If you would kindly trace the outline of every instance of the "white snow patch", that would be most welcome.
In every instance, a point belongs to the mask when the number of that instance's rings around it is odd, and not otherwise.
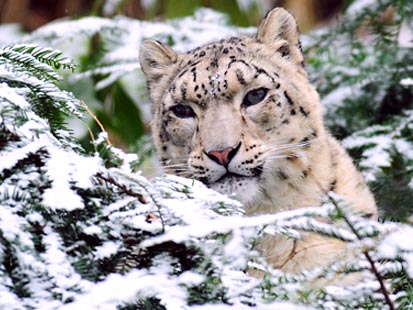
[[[405,48],[413,48],[413,22],[412,24],[411,20],[409,24],[408,19],[405,19],[402,24],[400,28],[399,33],[398,42],[400,47]]]
[[[405,78],[401,80],[400,83],[401,85],[406,86],[412,86],[413,84],[413,78]]]
[[[185,271],[179,276],[179,280],[182,284],[187,285],[199,285],[205,280],[205,276],[201,275],[202,274],[195,273],[191,271]]]
[[[83,208],[83,202],[80,196],[75,193],[71,188],[74,185],[83,188],[93,187],[93,184],[91,180],[92,176],[98,172],[100,168],[100,159],[97,157],[85,157],[75,153],[72,151],[63,150],[56,147],[48,148],[50,154],[50,158],[46,164],[47,170],[47,175],[52,179],[52,186],[43,193],[43,203],[47,206],[54,210],[61,209],[65,209],[69,211],[76,209]]]
[[[33,243],[29,236],[22,231],[22,228],[25,222],[23,219],[15,215],[10,208],[5,207],[0,205],[0,226],[2,229],[3,237],[9,241],[13,243],[19,243],[22,247],[26,247],[33,248]]]
[[[23,159],[27,157],[29,153],[35,153],[41,148],[46,146],[48,141],[38,140],[34,142],[22,147],[8,152],[4,155],[0,156],[0,171],[4,170],[5,169],[10,169],[14,166],[15,166],[18,161]]]
[[[92,225],[83,229],[83,232],[88,235],[98,235],[102,233],[103,231],[101,227],[97,225]]]
[[[95,255],[97,259],[107,258],[113,255],[114,254],[116,254],[119,249],[120,244],[112,241],[108,241],[104,243],[103,244],[103,245],[96,247],[96,249],[94,252]]]
[[[371,137],[355,136],[351,136],[343,140],[342,144],[345,148],[350,149],[367,145],[372,144],[373,146],[363,151],[363,157],[360,162],[360,166],[364,168],[363,175],[367,182],[376,180],[375,174],[379,171],[381,167],[391,167],[391,157],[388,151],[392,146],[394,141],[390,136],[380,135]],[[365,134],[368,134],[368,131],[364,131]]]
[[[4,290],[7,289],[0,284],[0,309],[7,309],[20,310],[24,310],[23,306],[20,305],[20,299],[14,294],[8,291]]]
[[[352,86],[344,86],[335,89],[328,94],[322,98],[322,104],[328,107],[338,107],[343,106],[344,102],[344,99],[353,97],[356,95],[356,91],[354,87]]]
[[[168,309],[185,309],[186,301],[186,293],[184,289],[180,288],[176,279],[170,277],[162,270],[155,269],[151,271],[143,270],[135,270],[125,275],[113,274],[108,275],[105,280],[96,284],[87,293],[77,295],[74,302],[63,306],[61,310],[95,309],[116,310],[120,304],[134,301],[138,296],[145,297],[150,297],[155,296],[160,299],[162,304]]]
[[[29,107],[29,104],[22,95],[17,92],[19,91],[15,89],[10,87],[5,83],[0,83],[0,96],[6,99],[21,108],[25,108]],[[4,65],[0,65],[0,71],[3,70]]]
[[[406,264],[406,271],[409,277],[413,280],[413,228],[408,226],[402,226],[401,228],[397,229],[384,238],[377,248],[377,252],[380,258],[386,258],[393,259],[397,257],[401,257],[405,260]]]

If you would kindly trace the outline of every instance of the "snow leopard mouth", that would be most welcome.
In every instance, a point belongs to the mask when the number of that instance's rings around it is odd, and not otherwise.
[[[254,168],[251,170],[252,174],[250,175],[244,175],[227,171],[224,175],[223,175],[217,180],[211,182],[206,179],[202,180],[200,180],[208,186],[210,186],[220,184],[233,184],[237,182],[244,181],[252,180],[256,181],[260,179],[263,171],[263,170],[262,166]]]

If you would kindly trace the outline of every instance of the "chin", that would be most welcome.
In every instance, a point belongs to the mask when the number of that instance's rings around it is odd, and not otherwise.
[[[258,177],[230,176],[215,182],[206,185],[210,188],[218,192],[229,196],[239,201],[243,204],[247,204],[254,200],[258,196],[260,192],[259,179]]]

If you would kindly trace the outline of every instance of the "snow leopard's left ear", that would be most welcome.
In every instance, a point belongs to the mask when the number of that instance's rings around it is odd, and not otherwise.
[[[303,66],[303,57],[300,46],[298,26],[294,17],[289,12],[282,8],[275,8],[269,12],[259,26],[257,34],[257,39],[261,42],[270,46],[273,46],[280,55],[291,60],[298,65]]]
[[[142,44],[140,50],[139,57],[141,68],[144,73],[147,77],[149,83],[156,82],[161,79],[161,77],[165,75],[166,72],[171,69],[171,66],[177,62],[177,54],[169,47],[160,43],[160,42],[153,40],[145,40]]]

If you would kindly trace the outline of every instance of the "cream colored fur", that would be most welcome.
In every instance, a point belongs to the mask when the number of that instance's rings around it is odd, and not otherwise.
[[[348,155],[335,139],[327,131],[323,123],[319,96],[308,80],[299,43],[299,35],[294,18],[285,10],[276,8],[268,14],[259,27],[256,36],[225,39],[219,42],[214,42],[184,54],[177,54],[170,48],[152,40],[144,41],[140,53],[141,68],[147,77],[150,97],[153,104],[154,119],[152,128],[156,146],[166,171],[199,179],[212,188],[227,194],[235,194],[245,206],[247,215],[263,214],[320,205],[323,197],[330,190],[347,198],[355,212],[375,219],[377,212],[373,197]],[[298,272],[308,268],[325,265],[337,259],[345,250],[344,243],[314,234],[308,234],[298,241],[281,237],[269,237],[260,243],[260,249],[266,259],[276,267],[291,272]],[[220,162],[220,155],[227,160]]]

